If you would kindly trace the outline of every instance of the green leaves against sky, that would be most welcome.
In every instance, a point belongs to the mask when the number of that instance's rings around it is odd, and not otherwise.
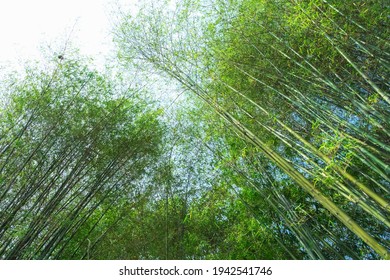
[[[77,53],[51,63],[50,70],[34,67],[21,78],[3,81],[5,104],[1,109],[0,140],[0,257],[10,259],[351,259],[389,259],[389,253],[389,83],[389,7],[386,1],[290,0],[271,1],[229,0],[196,1],[188,0],[171,5],[146,3],[136,17],[124,16],[114,29],[122,75],[110,78],[94,70]],[[156,102],[166,81],[172,86],[162,94],[173,97],[171,102]],[[143,81],[143,86],[125,85],[128,79]]]

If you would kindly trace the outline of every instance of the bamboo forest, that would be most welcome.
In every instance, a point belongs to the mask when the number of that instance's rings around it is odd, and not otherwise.
[[[118,9],[112,14],[113,60],[104,70],[91,67],[91,58],[80,53],[70,41],[60,47],[43,50],[42,61],[25,61],[22,70],[0,75],[0,259],[121,260],[193,260],[310,259],[353,260],[390,259],[390,245],[390,3],[386,0],[194,0],[158,1],[144,0],[136,13]]]

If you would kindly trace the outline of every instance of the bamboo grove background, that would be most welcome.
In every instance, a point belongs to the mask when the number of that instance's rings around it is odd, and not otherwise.
[[[52,59],[50,68],[28,67],[24,76],[10,77],[2,83],[3,99],[0,132],[0,257],[14,259],[83,259],[389,259],[389,128],[389,4],[385,1],[210,0],[206,1],[147,2],[135,17],[117,10],[118,21],[114,29],[121,75],[110,77],[89,68],[87,62],[74,53],[67,59]]]

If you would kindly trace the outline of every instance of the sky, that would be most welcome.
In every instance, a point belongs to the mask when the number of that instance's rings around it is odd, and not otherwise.
[[[39,59],[41,55],[40,47],[51,46],[55,49],[60,45],[63,45],[69,35],[74,45],[79,48],[81,53],[95,58],[95,63],[100,64],[104,63],[104,57],[109,54],[112,49],[112,37],[109,31],[114,18],[110,15],[118,3],[126,9],[135,10],[137,0],[0,0],[0,65],[15,65],[27,59]]]
[[[68,37],[73,45],[79,49],[81,54],[91,57],[96,68],[104,72],[107,58],[117,55],[112,42],[111,28],[115,19],[112,13],[121,7],[121,12],[135,14],[139,4],[145,3],[145,0],[0,0],[0,80],[15,70],[22,74],[27,61],[41,61],[44,57],[42,48],[47,50],[49,45],[49,54],[54,53],[63,48]],[[159,84],[158,89],[154,89],[155,93],[162,91],[161,95],[170,102],[177,97],[178,93],[171,87],[167,89]],[[165,94],[170,91],[174,94]],[[0,104],[2,98],[0,91]]]

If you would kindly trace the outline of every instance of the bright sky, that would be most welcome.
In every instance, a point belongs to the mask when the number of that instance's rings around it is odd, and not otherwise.
[[[44,0],[0,0],[0,64],[12,64],[32,58],[37,59],[40,55],[39,49],[41,46],[50,45],[57,49],[59,44],[62,44],[67,36],[71,33],[71,40],[76,46],[80,48],[82,54],[90,55],[96,59],[97,64],[104,63],[104,57],[112,47],[112,38],[109,32],[111,20],[110,15],[115,7],[115,3],[126,4],[126,8],[135,7],[136,0]],[[74,25],[73,33],[71,32]]]

